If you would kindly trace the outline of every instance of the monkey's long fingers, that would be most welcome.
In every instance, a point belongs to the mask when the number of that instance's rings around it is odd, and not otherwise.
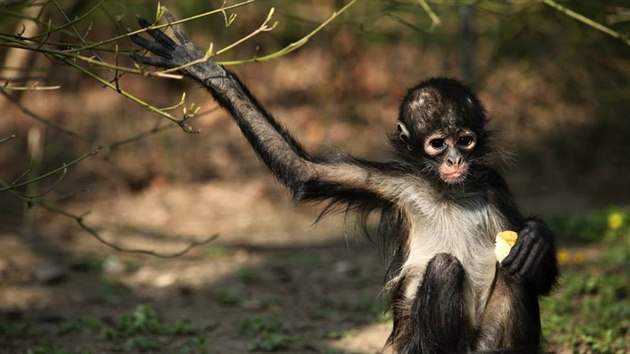
[[[134,34],[130,36],[131,40],[136,44],[141,47],[148,50],[153,53],[167,59],[171,59],[172,55],[170,54],[170,50],[160,43],[146,39],[145,38]]]
[[[150,28],[151,24],[143,17],[138,15],[137,20],[140,26],[146,29],[150,36],[152,36],[156,41],[164,46],[169,49],[173,49],[178,45],[174,41],[163,32],[154,28]]]
[[[132,59],[136,61],[146,65],[165,68],[169,68],[173,66],[164,58],[152,56],[150,57],[143,56],[132,53],[131,55]]]
[[[528,255],[525,262],[522,267],[519,271],[518,274],[523,277],[529,278],[533,275],[535,266],[540,263],[545,254],[548,250],[548,246],[541,242],[537,242],[532,248],[532,249]]]
[[[189,42],[189,40],[182,27],[180,24],[175,24],[176,20],[174,16],[170,11],[166,10],[164,15],[172,30],[174,34],[181,43],[184,44]]]
[[[506,268],[507,273],[511,275],[517,275],[519,270],[521,269],[526,260],[531,248],[531,241],[526,239],[522,239],[521,242],[517,242],[517,243],[512,249],[510,253],[502,263],[502,266]]]

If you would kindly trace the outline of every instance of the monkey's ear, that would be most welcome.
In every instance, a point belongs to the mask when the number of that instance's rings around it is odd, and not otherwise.
[[[399,122],[398,121],[396,128],[398,135],[399,138],[402,142],[406,142],[410,139],[410,135],[409,131],[404,124],[405,123]]]

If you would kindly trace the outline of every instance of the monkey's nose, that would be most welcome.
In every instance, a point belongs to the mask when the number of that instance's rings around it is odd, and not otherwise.
[[[446,163],[448,166],[459,165],[463,163],[463,159],[460,157],[456,159],[454,158],[447,158]]]

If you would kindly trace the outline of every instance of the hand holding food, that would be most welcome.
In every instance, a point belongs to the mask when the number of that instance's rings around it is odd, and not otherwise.
[[[495,254],[498,261],[501,262],[509,253],[511,249],[514,245],[518,237],[517,233],[513,231],[504,231],[498,233],[496,237],[495,244]]]

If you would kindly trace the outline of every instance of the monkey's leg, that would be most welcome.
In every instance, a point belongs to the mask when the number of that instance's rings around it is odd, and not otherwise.
[[[535,294],[524,287],[522,283],[518,283],[498,269],[496,283],[490,296],[479,328],[476,349],[482,351],[500,350],[507,353],[536,353],[540,351],[540,343],[541,329],[538,300]]]
[[[417,292],[410,311],[410,336],[412,341],[408,343],[402,353],[421,353],[425,354],[438,353],[461,352],[466,350],[466,341],[468,326],[465,312],[464,291],[465,271],[459,260],[450,254],[440,253],[433,258],[427,266],[423,280]]]

